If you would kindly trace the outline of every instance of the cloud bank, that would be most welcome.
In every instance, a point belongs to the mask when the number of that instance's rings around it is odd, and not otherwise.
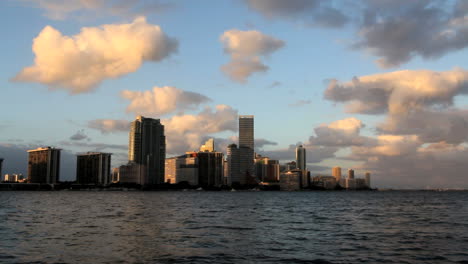
[[[161,61],[177,51],[178,47],[178,41],[166,35],[159,26],[148,24],[144,17],[139,17],[129,24],[110,24],[99,27],[93,27],[83,28],[79,34],[72,36],[65,36],[51,26],[46,26],[34,40],[32,49],[35,55],[35,64],[25,68],[14,77],[13,81],[36,82],[48,85],[50,90],[64,89],[71,94],[78,94],[93,91],[104,79],[117,78],[138,70],[145,61]]]

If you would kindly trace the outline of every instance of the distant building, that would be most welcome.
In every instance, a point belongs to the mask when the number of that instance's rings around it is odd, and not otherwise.
[[[202,186],[221,186],[223,183],[223,153],[219,152],[199,152],[191,155],[195,155],[198,159],[198,184]]]
[[[214,140],[215,139],[211,138],[209,139],[200,147],[200,151],[203,152],[214,152],[215,150],[214,144]]]
[[[248,184],[252,183],[255,176],[254,157],[255,159],[254,146],[254,115],[239,115],[239,149],[238,147],[239,154],[239,166],[242,179],[240,180],[241,184]]]
[[[312,179],[312,186],[318,188],[322,188],[326,190],[333,190],[335,189],[337,184],[337,180],[336,177],[332,176],[317,176]]]
[[[345,179],[345,187],[346,189],[355,190],[357,186],[356,185],[356,179],[348,177],[348,178]]]
[[[170,158],[166,159],[165,166],[165,183],[176,184],[182,182],[186,182],[192,185],[199,185],[199,176],[198,159],[196,156],[186,155],[182,155],[182,156]]]
[[[367,188],[371,188],[371,182],[370,178],[371,176],[370,172],[366,172],[365,175],[365,186],[366,184]]]
[[[249,148],[253,150],[254,148],[254,116],[252,115],[240,115],[239,118],[239,148],[244,147],[245,147]],[[252,156],[252,161],[253,163],[254,156]]]
[[[129,163],[125,165],[121,165],[119,168],[119,182],[124,183],[135,183],[140,185],[144,185],[147,181],[145,180],[146,176],[146,171],[147,171],[144,165],[133,162],[129,162]]]
[[[146,170],[138,172],[143,176],[137,177],[141,185],[149,184],[160,184],[164,182],[165,173],[164,172],[165,167],[166,141],[164,131],[164,126],[161,124],[159,119],[146,118],[142,116],[138,116],[135,121],[131,122],[131,127],[129,135],[129,163],[135,163],[140,165],[139,168]]]
[[[2,158],[0,158],[0,179],[3,174],[2,173],[2,167],[4,159]]]
[[[270,159],[267,157],[262,157],[261,155],[257,155],[255,161],[255,174],[258,179],[263,182],[278,182],[279,180],[280,172],[280,168],[279,161]]]
[[[285,170],[288,171],[292,170],[297,169],[297,163],[294,161],[293,161],[286,163],[286,165]]]
[[[332,176],[335,177],[335,178],[338,184],[340,182],[342,174],[341,176],[341,167],[335,167],[333,168],[332,169]]]
[[[78,154],[77,156],[76,179],[79,184],[85,184],[106,185],[111,182],[110,178],[111,172],[111,153],[93,152],[86,152],[88,153]]]
[[[120,169],[118,168],[112,168],[111,177],[111,181],[112,183],[116,183],[120,182]]]
[[[354,179],[354,170],[352,169],[348,169],[348,178],[350,179]]]
[[[302,189],[302,179],[301,170],[297,170],[295,171],[290,171],[282,173],[281,172],[280,179],[280,190],[285,191],[296,191]]]
[[[245,184],[245,179],[246,178],[242,177],[240,166],[240,153],[239,149],[236,144],[230,144],[227,148],[227,185],[238,184]]]
[[[32,183],[55,184],[59,182],[60,168],[60,155],[61,149],[59,149],[48,147],[39,148],[32,150],[28,150],[29,155],[28,164],[28,182]]]
[[[4,181],[7,182],[12,183],[25,182],[25,178],[24,178],[23,174],[5,174],[4,177]]]
[[[301,145],[296,148],[296,164],[297,168],[301,170],[305,170],[307,169],[306,156],[306,149]]]

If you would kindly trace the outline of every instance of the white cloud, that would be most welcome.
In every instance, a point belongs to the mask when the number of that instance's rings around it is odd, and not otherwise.
[[[70,37],[62,35],[59,31],[50,26],[46,26],[34,40],[33,51],[36,57],[34,65],[25,68],[12,80],[27,82],[36,82],[48,85],[50,90],[62,89],[66,90],[71,94],[90,92],[105,79],[116,78],[138,70],[144,61],[161,61],[177,51],[178,45],[177,40],[168,37],[159,26],[148,24],[144,17],[139,17],[129,24],[112,24],[95,27],[82,28],[80,33]]]
[[[152,90],[146,91],[135,91],[125,90],[121,92],[121,97],[131,101],[127,108],[127,112],[131,112],[137,115],[144,115],[157,116],[175,112],[176,111],[192,110],[197,108],[201,104],[211,101],[211,99],[198,93],[186,91],[173,87],[166,86],[164,87],[159,87],[155,86]]]
[[[268,66],[264,65],[261,60],[261,56],[268,56],[285,45],[285,42],[281,40],[254,30],[248,31],[244,31],[233,29],[224,32],[220,39],[224,46],[224,51],[231,56],[231,61],[227,64],[221,67],[222,71],[232,79],[232,80],[243,83],[255,72],[264,72],[268,70]]]

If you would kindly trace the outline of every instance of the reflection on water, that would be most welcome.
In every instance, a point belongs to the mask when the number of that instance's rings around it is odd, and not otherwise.
[[[0,263],[235,263],[379,263],[468,263],[468,193],[463,192],[236,192],[63,192],[0,192]]]

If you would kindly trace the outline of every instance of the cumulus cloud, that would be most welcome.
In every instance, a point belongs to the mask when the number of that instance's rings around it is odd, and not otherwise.
[[[227,105],[218,105],[213,109],[210,107],[206,107],[199,113],[195,115],[185,114],[176,115],[170,118],[164,119],[161,121],[165,128],[167,147],[167,154],[182,154],[189,150],[198,150],[201,145],[208,135],[228,131],[237,132],[237,123],[238,111]]]
[[[468,23],[466,23],[466,13],[468,9],[464,0],[449,2],[434,0],[410,1],[403,5],[395,1],[381,1],[369,0],[364,2],[363,18],[359,31],[359,39],[354,47],[368,50],[373,54],[379,57],[378,64],[383,67],[392,67],[401,65],[416,56],[420,56],[427,59],[437,58],[450,52],[468,47]]]
[[[155,86],[152,90],[146,91],[135,91],[125,90],[121,92],[121,97],[131,101],[127,108],[127,112],[131,112],[140,115],[150,115],[157,116],[167,114],[176,111],[192,110],[197,108],[201,104],[211,101],[211,99],[198,93],[186,91],[173,87],[166,86],[164,87],[159,87]]]
[[[65,1],[49,0],[21,0],[24,2],[31,5],[45,10],[45,15],[51,19],[62,20],[72,15],[79,15],[89,13],[99,15],[105,14],[110,15],[124,16],[125,17],[139,15],[146,15],[152,13],[161,13],[173,7],[173,5],[167,1],[149,0],[69,0]]]
[[[77,94],[89,92],[96,88],[104,79],[117,78],[135,71],[140,68],[144,61],[161,61],[177,51],[178,43],[175,39],[168,37],[159,26],[148,24],[144,17],[139,17],[129,24],[112,24],[95,27],[82,28],[80,33],[71,37],[62,35],[59,31],[50,26],[46,26],[34,40],[32,49],[35,55],[35,64],[25,68],[11,80],[26,82],[36,82],[48,85],[50,90],[65,89],[71,94]]]
[[[83,130],[80,130],[78,131],[70,137],[70,140],[78,141],[83,140],[88,138],[86,134],[85,134]]]
[[[222,66],[221,70],[233,80],[239,82],[244,83],[253,74],[257,72],[266,72],[269,68],[261,60],[261,56],[268,56],[285,45],[285,42],[281,40],[254,30],[248,31],[244,31],[233,29],[223,33],[220,38],[220,40],[224,46],[224,52],[230,55],[231,61],[227,64]]]
[[[311,136],[309,139],[309,144],[321,146],[336,147],[341,147],[356,146],[363,145],[370,142],[372,139],[360,135],[360,129],[365,126],[361,121],[355,118],[349,118],[341,120],[335,121],[329,124],[323,124],[315,128],[314,127],[315,136]]]
[[[329,84],[324,94],[326,99],[336,102],[345,103],[347,112],[353,113],[374,114],[386,113],[397,114],[407,113],[408,111],[416,109],[422,109],[426,107],[445,106],[452,105],[454,97],[458,95],[467,94],[468,90],[468,71],[459,68],[450,71],[440,72],[425,70],[407,70],[371,75],[360,77],[355,77],[352,81],[344,82],[340,82],[336,80],[332,80]]]
[[[269,19],[275,19],[279,18],[293,20],[301,21],[306,24],[311,25],[316,25],[324,27],[340,27],[348,22],[348,17],[340,10],[334,7],[333,1],[327,0],[290,0],[286,1],[282,0],[245,0],[245,2],[249,8],[261,14]]]
[[[87,126],[90,128],[99,130],[100,132],[105,134],[109,133],[122,132],[129,132],[130,126],[130,121],[125,120],[103,119],[95,119],[97,120],[92,120],[88,122]]]

